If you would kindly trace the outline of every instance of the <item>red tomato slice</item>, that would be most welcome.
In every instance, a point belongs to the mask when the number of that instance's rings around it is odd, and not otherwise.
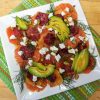
[[[13,35],[13,31],[11,27],[8,27],[7,29],[7,33],[10,44],[11,43],[15,45],[18,45],[19,43],[20,42],[16,39],[10,39],[10,36]]]

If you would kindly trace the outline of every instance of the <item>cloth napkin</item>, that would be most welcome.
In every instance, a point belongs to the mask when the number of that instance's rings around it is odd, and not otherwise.
[[[87,100],[88,98],[89,97],[98,89],[100,88],[100,80],[97,80],[97,81],[84,85],[74,89],[71,89],[71,90],[56,94],[57,95],[50,96],[46,98],[42,99],[43,100],[70,100],[68,99],[73,100]],[[6,61],[3,50],[2,45],[0,40],[0,77],[1,79],[11,91],[15,94],[12,82],[10,76]],[[14,12],[16,12],[27,9],[38,6],[43,5],[48,3],[52,3],[58,1],[62,1],[60,0],[22,0],[22,3],[14,9],[13,9],[11,13]],[[92,27],[91,30],[93,37],[98,49],[98,50],[100,54],[100,37]]]

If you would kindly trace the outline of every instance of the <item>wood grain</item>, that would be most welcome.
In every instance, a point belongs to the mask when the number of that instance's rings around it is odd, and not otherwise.
[[[80,0],[81,2],[81,4],[87,19],[89,23],[99,34],[100,36],[100,0]],[[0,16],[6,15],[8,13],[14,8],[22,1],[20,0],[0,0]],[[1,80],[0,82],[0,100],[16,100],[16,98],[4,84]],[[95,98],[99,96],[96,94],[100,94],[100,93],[99,89],[89,100],[95,100],[92,98]],[[96,100],[100,100],[100,99],[98,99]]]

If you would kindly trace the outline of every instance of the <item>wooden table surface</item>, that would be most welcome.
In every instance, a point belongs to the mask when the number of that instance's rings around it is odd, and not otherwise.
[[[82,7],[84,11],[89,24],[97,31],[100,36],[100,0],[80,0],[81,2]],[[22,1],[20,0],[0,0],[0,16],[6,15],[8,13],[14,8]],[[0,100],[16,100],[16,98],[5,85],[0,79]],[[91,100],[96,100],[100,100],[100,91],[98,90],[91,98]],[[98,99],[96,99],[96,96],[99,96]]]

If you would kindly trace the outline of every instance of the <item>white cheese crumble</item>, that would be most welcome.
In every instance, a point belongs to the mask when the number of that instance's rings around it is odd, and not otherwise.
[[[27,37],[23,37],[22,40],[24,40],[20,42],[21,45],[26,46],[28,39]]]
[[[41,86],[37,85],[38,88],[44,88]]]
[[[21,43],[20,41],[20,45],[25,46],[26,46],[26,43],[22,41]]]
[[[36,82],[37,80],[37,76],[33,76],[32,81]]]
[[[10,38],[11,40],[16,39],[15,35],[11,35]]]
[[[59,71],[61,74],[65,72],[65,69],[59,68]]]
[[[73,58],[69,58],[73,61],[75,59]]]
[[[25,44],[28,40],[28,38],[27,37],[23,37],[22,39]]]
[[[78,49],[75,49],[75,52],[78,52]]]
[[[35,46],[38,44],[34,41],[31,41],[31,43],[34,47]]]
[[[20,55],[20,57],[23,53],[23,51],[18,51],[18,55]]]
[[[47,54],[45,58],[46,60],[50,60],[50,54]]]
[[[52,28],[47,29],[50,31],[51,31],[54,29]]]
[[[75,49],[69,49],[68,52],[74,54],[75,54]]]
[[[58,33],[56,29],[55,32],[56,35]]]
[[[55,46],[51,46],[50,49],[52,51],[58,51],[58,48]]]
[[[43,24],[42,29],[45,29],[46,26],[44,25]]]
[[[66,44],[63,43],[59,44],[59,47],[62,49],[66,48],[65,47],[65,45]]]
[[[89,40],[88,39],[86,36],[84,39],[84,43],[85,43]]]
[[[38,27],[39,34],[40,33],[42,33],[42,29]]]
[[[53,52],[51,52],[51,55],[55,56],[57,55]]]
[[[34,25],[38,24],[38,20],[34,20]]]
[[[65,16],[65,12],[62,11],[61,14],[63,16]]]
[[[53,13],[50,13],[48,17],[49,18],[53,16]]]
[[[33,63],[33,60],[28,60],[28,63],[31,67]]]
[[[74,41],[75,39],[75,37],[74,36],[70,38],[70,41]]]
[[[45,47],[44,47],[40,49],[39,52],[41,55],[47,54],[46,53],[48,50],[49,52],[49,49]]]
[[[30,66],[28,65],[26,65],[25,67],[26,71]]]
[[[69,8],[67,6],[65,9],[66,12],[69,12]]]
[[[73,22],[69,22],[69,26],[74,26],[74,22],[72,21]]]
[[[68,17],[68,21],[71,22],[73,21],[72,17]]]
[[[59,54],[55,56],[56,61],[57,61],[58,63],[61,58],[61,56]]]
[[[78,38],[82,41],[84,41],[84,37],[80,36]]]

